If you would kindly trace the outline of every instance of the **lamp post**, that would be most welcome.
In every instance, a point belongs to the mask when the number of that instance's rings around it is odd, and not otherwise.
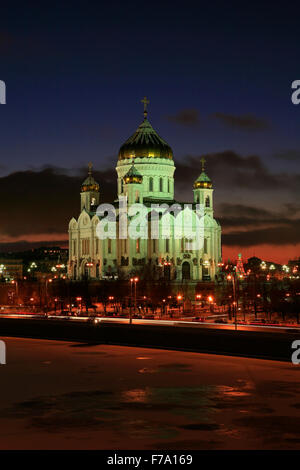
[[[14,286],[15,284],[15,289],[16,301],[16,305],[18,302],[18,281],[14,280],[12,280],[11,282]]]
[[[133,282],[134,284],[134,311],[136,311],[136,285],[139,280],[138,276],[133,278],[130,278],[131,293],[130,310],[130,319],[129,323],[132,324],[132,292]]]
[[[200,303],[202,296],[201,294],[196,294],[195,311],[196,314],[197,312],[197,308],[198,306],[200,310]]]
[[[82,297],[76,297],[77,305],[79,304],[80,308],[79,311],[80,316],[82,312]],[[78,312],[78,307],[77,309],[77,314]]]
[[[227,275],[227,280],[232,281],[233,291],[233,305],[235,324],[235,330],[237,330],[237,309],[236,292],[236,280],[235,273],[234,273]]]
[[[180,294],[178,294],[177,297],[177,301],[179,308],[179,317],[180,315],[180,305],[179,301],[183,300],[183,296]],[[183,308],[181,309],[183,310]],[[183,311],[181,312],[183,313]]]
[[[214,298],[210,295],[209,297],[208,295],[209,308],[211,313],[213,313],[214,310],[213,307]]]
[[[137,283],[139,280],[139,278],[137,277],[134,278],[135,292],[135,311],[136,313],[137,305]]]
[[[164,315],[165,315],[166,301],[166,299],[162,299],[162,307],[161,318],[163,314]]]
[[[46,279],[45,287],[46,293],[46,307],[48,310],[48,283],[52,283],[52,278],[48,279]]]

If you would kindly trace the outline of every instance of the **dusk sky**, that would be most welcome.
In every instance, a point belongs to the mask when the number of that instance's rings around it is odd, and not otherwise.
[[[140,101],[145,95],[150,99],[149,119],[154,128],[172,146],[176,168],[175,179],[176,197],[188,201],[192,200],[192,185],[201,170],[200,158],[204,155],[207,161],[206,170],[213,180],[216,215],[221,222],[223,234],[223,258],[235,258],[240,251],[244,258],[255,254],[263,259],[284,262],[300,256],[300,205],[299,201],[300,107],[291,103],[291,83],[299,78],[299,13],[294,6],[283,3],[230,2],[113,2],[30,3],[30,7],[12,2],[1,7],[0,52],[0,79],[5,81],[7,89],[7,105],[0,105],[1,156],[0,199],[1,221],[0,250],[16,250],[25,246],[39,246],[47,242],[66,246],[68,222],[73,215],[78,216],[80,184],[85,175],[88,162],[93,161],[103,202],[116,197],[116,166],[119,147],[135,130],[144,116]]]

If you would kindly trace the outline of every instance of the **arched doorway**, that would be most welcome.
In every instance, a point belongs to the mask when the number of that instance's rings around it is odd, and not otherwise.
[[[171,277],[171,268],[170,264],[165,264],[164,267],[164,279],[168,281],[170,281]]]
[[[190,266],[189,262],[186,261],[182,263],[182,280],[189,280],[190,278]]]

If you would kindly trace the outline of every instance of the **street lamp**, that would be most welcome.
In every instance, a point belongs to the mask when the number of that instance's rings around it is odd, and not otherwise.
[[[14,280],[11,281],[11,282],[14,286],[15,284],[16,290],[15,288],[16,301],[16,305],[18,302],[18,281]]]
[[[48,283],[52,283],[53,279],[52,281],[52,278],[48,279],[46,279],[45,287],[46,293],[46,306],[48,310]]]
[[[109,296],[108,299],[109,300],[111,305],[112,305],[113,309],[114,310],[115,310],[114,297],[115,296]]]
[[[214,300],[212,296],[208,296],[208,300],[210,308],[210,312],[213,312],[213,302]]]
[[[134,278],[135,294],[135,311],[136,313],[137,303],[137,290],[136,292],[137,287],[137,283],[139,280],[139,278],[137,277]]]
[[[227,280],[232,281],[233,291],[233,306],[235,322],[235,330],[237,330],[237,312],[236,289],[236,282],[235,273],[234,273],[227,275]]]
[[[78,305],[80,305],[80,309],[79,313],[81,314],[82,310],[82,297],[76,297],[76,301],[81,304]],[[77,311],[78,313],[78,308]]]
[[[130,312],[130,319],[129,323],[132,324],[132,292],[132,288],[134,282],[135,301],[134,302],[134,311],[136,311],[136,286],[139,279],[138,277],[133,277],[135,278],[130,278],[131,291],[131,295]]]
[[[195,308],[195,312],[197,312],[197,307],[200,307],[200,303],[202,296],[201,294],[196,294],[195,299],[196,297]]]
[[[184,300],[183,299],[183,296],[180,294],[177,295],[177,300],[179,307],[179,316],[180,314],[180,301]]]

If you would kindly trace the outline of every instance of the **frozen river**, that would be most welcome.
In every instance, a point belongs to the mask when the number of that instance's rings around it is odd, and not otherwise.
[[[7,344],[7,364],[0,366],[1,393],[0,412],[0,449],[276,449],[300,449],[300,367],[288,363],[193,353],[119,346],[95,345],[29,339],[1,338]]]

